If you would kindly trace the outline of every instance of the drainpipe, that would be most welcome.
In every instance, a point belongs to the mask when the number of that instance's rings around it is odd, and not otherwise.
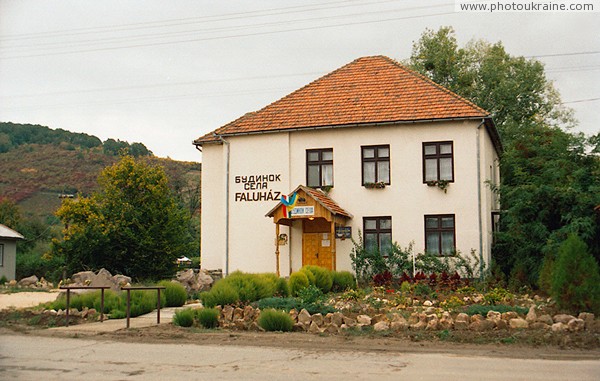
[[[226,200],[225,207],[225,267],[225,276],[229,276],[229,225],[230,217],[229,210],[230,188],[230,143],[221,136],[214,133],[212,134],[219,139],[226,147],[226,179],[225,196]]]
[[[481,126],[485,124],[485,119],[482,119],[481,123],[477,127],[476,133],[477,145],[477,182],[478,214],[479,236],[479,245],[480,267],[480,280],[483,280],[483,271],[484,267],[483,252],[483,226],[482,209],[482,205],[481,178],[481,157],[480,136]]]

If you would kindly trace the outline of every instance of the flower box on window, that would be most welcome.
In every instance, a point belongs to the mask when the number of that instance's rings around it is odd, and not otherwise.
[[[450,183],[450,181],[446,180],[431,180],[433,181],[428,181],[426,182],[427,186],[431,187],[436,186],[440,189],[444,191],[444,193],[447,193],[447,189]]]
[[[368,189],[382,189],[386,187],[386,184],[383,182],[378,182],[372,183],[374,182],[369,182],[364,184],[364,187]]]

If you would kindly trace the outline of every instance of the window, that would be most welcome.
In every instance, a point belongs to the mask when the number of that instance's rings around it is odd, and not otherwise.
[[[4,245],[2,244],[0,244],[0,267],[3,267],[4,265]]]
[[[445,142],[433,142],[423,143],[423,182],[438,181],[442,180],[452,182],[454,181],[453,160],[453,142],[449,141]]]
[[[441,255],[452,255],[456,252],[455,245],[455,217],[452,213],[448,215],[425,215],[425,250],[427,253]]]
[[[389,145],[379,145],[377,146],[362,146],[362,184],[364,185],[368,183],[383,183],[390,186],[390,149]]]
[[[330,149],[320,149],[308,150],[306,151],[307,165],[307,186],[314,188],[318,188],[326,186],[333,186],[333,149],[329,148]]]
[[[379,250],[379,252],[385,255],[391,251],[392,247],[392,234],[391,217],[364,217],[363,220],[364,244],[364,248],[368,250]]]

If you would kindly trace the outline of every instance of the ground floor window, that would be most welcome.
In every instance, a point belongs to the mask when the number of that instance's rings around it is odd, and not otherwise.
[[[2,244],[0,244],[0,267],[3,267],[4,263],[4,245]]]
[[[364,244],[365,249],[374,251],[376,250],[385,255],[391,251],[392,247],[392,221],[391,217],[388,216],[384,217],[364,217],[363,220]]]
[[[427,253],[439,255],[452,255],[456,252],[455,237],[455,214],[448,214],[446,215],[425,215],[425,250]]]

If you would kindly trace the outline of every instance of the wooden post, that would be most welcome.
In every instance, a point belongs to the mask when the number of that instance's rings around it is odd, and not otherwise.
[[[280,226],[277,222],[276,225],[276,252],[275,250],[276,258],[276,271],[277,277],[280,277],[280,257],[279,242]]]
[[[69,324],[69,318],[70,300],[70,289],[67,289],[66,306],[66,326],[70,325]]]
[[[331,227],[331,243],[332,265],[332,270],[336,272],[336,256],[337,258],[336,251],[336,246],[335,225],[335,218],[336,217],[332,216]]]
[[[101,305],[100,318],[100,322],[103,322],[104,308],[104,288],[102,288],[101,291]]]
[[[157,306],[157,324],[160,324],[160,314],[161,302],[161,298],[160,293],[161,295],[161,289],[159,288],[157,288],[158,295]]]
[[[127,289],[127,314],[126,328],[130,328],[130,289]]]

